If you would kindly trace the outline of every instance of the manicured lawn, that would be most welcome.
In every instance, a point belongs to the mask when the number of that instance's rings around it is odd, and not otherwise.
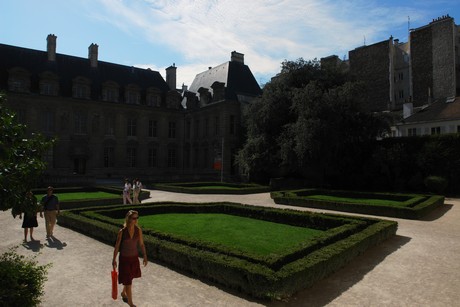
[[[155,230],[184,238],[190,238],[239,249],[243,252],[265,256],[265,255],[281,253],[285,250],[321,235],[324,231],[301,227],[298,227],[232,215],[208,213],[204,214],[185,214],[176,213],[172,214],[159,214],[140,217],[139,222],[142,228]]]
[[[96,192],[76,192],[60,193],[56,193],[60,201],[70,201],[90,199],[106,199],[117,198],[121,198],[121,195],[100,191]]]
[[[376,205],[402,206],[404,206],[404,202],[390,200],[373,198],[352,198],[333,196],[329,195],[317,194],[318,195],[314,195],[304,196],[304,198],[309,199],[323,200],[328,201],[346,203],[371,204]]]

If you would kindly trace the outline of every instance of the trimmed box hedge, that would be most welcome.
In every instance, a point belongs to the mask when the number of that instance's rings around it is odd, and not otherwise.
[[[389,193],[376,193],[313,189],[302,189],[298,190],[271,192],[271,198],[278,204],[282,204],[296,206],[322,209],[365,214],[410,219],[420,219],[434,209],[444,204],[444,196],[436,195],[405,194]],[[352,198],[375,199],[397,201],[402,203],[399,205],[391,205],[367,203],[368,204],[348,202],[346,198]],[[318,194],[345,198],[344,202],[313,199],[306,198],[310,195],[315,195]]]
[[[72,209],[85,207],[102,206],[122,204],[123,200],[122,196],[123,190],[122,188],[99,186],[92,186],[90,187],[74,187],[54,188],[54,194],[64,193],[85,192],[92,192],[101,191],[114,194],[119,196],[119,198],[114,198],[102,199],[98,198],[94,199],[85,199],[75,200],[61,201],[59,202],[61,210]],[[140,201],[150,198],[150,191],[142,190],[139,196]],[[37,189],[33,190],[39,201],[41,198],[41,196],[46,194],[46,189]]]
[[[148,229],[143,230],[146,247],[150,259],[162,262],[176,269],[183,270],[196,276],[251,295],[255,297],[267,299],[283,299],[336,271],[365,250],[394,235],[397,229],[397,222],[367,218],[355,217],[244,205],[232,203],[210,203],[194,204],[169,202],[167,203],[148,203],[136,208],[141,216],[166,213],[220,213],[246,217],[296,226],[325,230],[325,234],[305,242],[278,255],[262,256],[256,257],[243,252],[197,240],[178,238],[170,234]],[[103,208],[99,207],[70,210],[63,213],[59,218],[58,223],[109,244],[115,243],[117,233],[121,226],[119,221],[133,206],[108,206]]]
[[[158,183],[153,185],[155,189],[172,192],[194,194],[248,194],[263,193],[270,192],[270,187],[256,184],[232,183],[210,182],[194,182],[192,183]],[[223,188],[208,188],[211,187],[219,187],[223,185]]]

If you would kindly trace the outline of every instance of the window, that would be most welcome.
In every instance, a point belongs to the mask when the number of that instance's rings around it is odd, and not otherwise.
[[[137,151],[135,147],[128,147],[127,150],[127,157],[128,167],[136,167],[136,165]]]
[[[176,167],[176,148],[168,148],[168,158],[167,163],[168,167]]]
[[[53,82],[49,81],[45,81],[40,83],[40,94],[45,95],[50,95],[52,96],[57,95],[57,84]]]
[[[195,120],[194,135],[195,138],[198,138],[199,136],[200,124],[200,120]]]
[[[418,135],[416,133],[416,128],[408,128],[407,131],[408,136],[414,136]]]
[[[230,125],[230,133],[231,135],[235,134],[235,117],[234,115],[230,115],[229,123]]]
[[[127,136],[136,136],[136,132],[137,124],[136,119],[130,118],[132,119],[128,119],[127,132]]]
[[[156,167],[157,165],[157,148],[155,147],[150,147],[148,150],[148,166],[151,167]]]
[[[73,80],[73,86],[72,91],[74,99],[75,98],[85,99],[89,99],[90,95],[90,80],[82,77],[78,77]]]
[[[114,167],[114,147],[104,147],[103,159],[105,168]]]
[[[157,137],[157,121],[155,120],[149,120],[148,135],[150,137]]]
[[[437,135],[441,134],[441,127],[432,127],[431,130],[431,135]]]
[[[20,68],[14,68],[10,70],[9,69],[8,87],[10,91],[19,92],[29,92],[30,86],[30,74],[27,70]]]
[[[208,136],[209,124],[209,119],[207,118],[205,119],[204,132],[204,136],[206,137]]]
[[[460,125],[458,126],[457,127],[457,133],[460,133]]]
[[[220,120],[219,116],[215,116],[215,127],[214,127],[215,136],[218,136],[220,133]]]
[[[176,123],[174,122],[169,122],[168,137],[171,138],[175,138],[176,136]]]
[[[55,149],[51,148],[49,150],[44,153],[43,159],[47,164],[49,166],[54,166],[54,150]]]
[[[87,118],[85,113],[80,111],[76,111],[74,115],[74,133],[79,134],[86,134],[87,132]]]
[[[400,90],[399,93],[399,97],[400,99],[404,98],[404,90]]]
[[[404,80],[404,76],[403,73],[399,73],[398,76],[398,80],[400,80],[400,81]]]
[[[45,133],[48,132],[54,132],[55,130],[55,114],[53,111],[49,110],[44,110],[43,114],[42,115],[42,128]]]
[[[112,81],[107,81],[103,83],[102,88],[102,100],[105,101],[114,102],[118,102],[119,100],[119,86],[116,82]]]
[[[129,90],[126,96],[126,99],[127,103],[132,104],[139,104],[140,102],[140,97],[139,93],[133,90]]]
[[[107,115],[105,118],[105,134],[108,135],[113,136],[115,131],[115,119],[113,115]]]
[[[191,122],[192,121],[188,120],[186,122],[186,132],[185,130],[186,135],[186,139],[190,139],[191,135]]]
[[[11,91],[18,92],[26,92],[25,80],[18,78],[12,77],[14,78],[10,78],[9,83],[9,88]]]

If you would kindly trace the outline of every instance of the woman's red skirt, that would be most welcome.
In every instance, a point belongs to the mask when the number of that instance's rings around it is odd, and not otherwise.
[[[119,256],[119,264],[118,283],[120,284],[127,285],[131,285],[132,283],[133,278],[137,278],[141,277],[141,274],[139,258],[138,256],[128,257]]]

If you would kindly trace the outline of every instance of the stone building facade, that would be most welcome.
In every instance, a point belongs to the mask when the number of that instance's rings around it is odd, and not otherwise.
[[[365,86],[363,97],[367,104],[368,111],[376,112],[385,111],[401,111],[405,103],[411,103],[416,107],[439,100],[444,100],[449,97],[454,97],[460,93],[460,27],[456,25],[453,18],[447,15],[436,19],[422,27],[410,30],[408,42],[403,43],[392,37],[386,40],[370,45],[362,46],[350,51],[348,63],[350,72],[354,80],[361,81]],[[326,63],[330,63],[330,57],[328,57]]]
[[[237,179],[239,174],[233,158],[241,143],[240,119],[243,106],[262,93],[248,66],[244,64],[244,56],[236,52],[231,54],[239,58],[226,63],[214,80],[185,92],[176,89],[176,66],[172,65],[166,69],[166,80],[156,71],[98,61],[98,45],[92,44],[88,47],[88,59],[55,53],[57,37],[51,34],[47,37],[47,52],[0,44],[0,90],[7,92],[7,103],[18,115],[18,120],[27,125],[30,132],[39,132],[56,140],[54,147],[46,156],[48,167],[43,181],[56,184],[72,184],[90,182],[97,178],[109,178],[138,177],[145,181],[159,181]],[[216,162],[224,166],[217,170]]]

